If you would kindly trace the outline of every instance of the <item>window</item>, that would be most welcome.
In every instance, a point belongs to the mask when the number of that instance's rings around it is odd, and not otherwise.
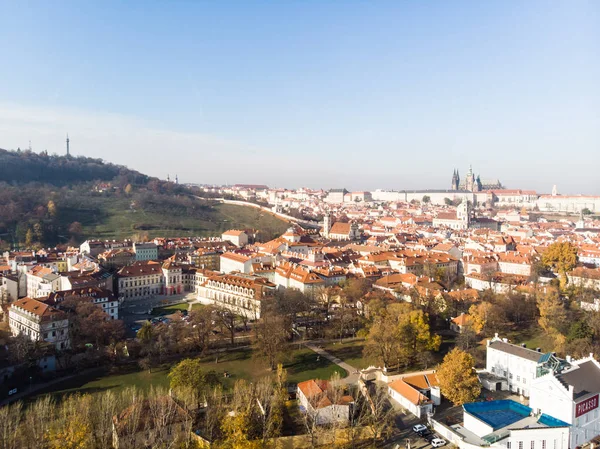
[[[518,441],[518,449],[523,449],[523,441]]]
[[[507,443],[507,449],[511,449],[511,443],[509,440]]]
[[[531,440],[530,445],[530,449],[535,449],[535,444],[534,440]]]
[[[513,374],[511,372],[509,375],[509,379],[512,379],[513,378]]]
[[[542,449],[546,449],[546,440],[542,440]]]

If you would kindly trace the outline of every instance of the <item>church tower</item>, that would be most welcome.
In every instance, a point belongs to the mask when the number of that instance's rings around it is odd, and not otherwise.
[[[460,179],[459,174],[457,169],[455,169],[453,173],[452,181],[451,190],[459,190],[460,183]]]
[[[470,225],[471,215],[471,208],[469,203],[466,199],[462,199],[464,200],[457,206],[457,220],[461,221],[461,229],[468,229]]]
[[[326,213],[323,220],[323,237],[328,238],[329,238],[329,232],[331,228],[331,218],[329,214],[330,213]]]
[[[472,166],[470,166],[469,171],[467,174],[465,182],[465,189],[472,192],[475,188],[475,177],[472,170]]]

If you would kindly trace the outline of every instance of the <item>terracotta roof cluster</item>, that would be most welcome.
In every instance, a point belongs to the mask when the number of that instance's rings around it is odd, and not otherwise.
[[[330,396],[330,385],[328,381],[316,379],[313,379],[298,383],[297,387],[307,399],[314,408],[318,409],[327,407],[333,405],[335,399]],[[342,395],[337,401],[337,405],[347,405],[355,402],[351,395]]]
[[[119,277],[131,277],[148,276],[153,275],[162,274],[161,265],[159,262],[151,261],[145,262],[137,262],[131,265],[125,267],[119,270],[118,273]]]
[[[11,309],[21,310],[35,315],[39,317],[41,321],[50,321],[66,319],[66,315],[62,312],[45,303],[38,300],[27,297],[14,301],[10,306]]]

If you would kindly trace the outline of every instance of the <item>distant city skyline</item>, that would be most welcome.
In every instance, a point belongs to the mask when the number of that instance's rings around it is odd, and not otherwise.
[[[554,184],[561,193],[600,194],[600,83],[600,1],[549,2],[538,0],[523,2],[344,2],[301,2],[167,3],[105,2],[101,4],[62,0],[57,2],[6,2],[1,8],[6,24],[0,31],[5,69],[0,74],[0,149],[26,148],[64,154],[69,133],[71,154],[102,158],[161,178],[178,173],[180,182],[215,184],[256,183],[288,188],[409,189],[448,189],[454,168],[464,175],[470,164],[482,178],[497,178],[507,187],[550,193]]]

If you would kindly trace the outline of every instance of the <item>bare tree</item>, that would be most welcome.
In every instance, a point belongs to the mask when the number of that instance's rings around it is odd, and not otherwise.
[[[104,392],[96,394],[92,396],[92,405],[88,411],[88,419],[90,423],[90,428],[94,447],[100,449],[110,447],[112,443],[112,419],[118,410],[118,405],[116,395],[109,390]]]
[[[373,440],[375,441],[386,437],[393,425],[393,409],[390,404],[388,398],[387,385],[378,382],[369,392],[369,409],[370,413],[365,420],[372,430],[373,434]]]
[[[264,377],[255,385],[255,394],[257,403],[259,410],[258,418],[260,423],[260,429],[262,442],[265,446],[267,439],[279,436],[283,422],[284,392],[268,377]]]
[[[207,437],[212,441],[218,438],[220,433],[220,424],[226,413],[226,405],[223,391],[221,386],[216,386],[210,393],[207,398],[204,425],[204,430]]]
[[[254,327],[255,333],[255,348],[258,354],[267,358],[270,368],[274,370],[284,349],[288,334],[286,326],[286,322],[284,318],[272,312],[266,312],[261,317]]]
[[[44,439],[49,429],[49,425],[50,421],[48,417],[55,416],[55,404],[51,396],[43,396],[35,401],[32,405],[29,406],[25,415],[23,425],[28,430],[23,433],[23,439],[26,447],[44,447]]]
[[[3,449],[16,449],[23,446],[19,445],[18,431],[21,421],[22,405],[21,401],[17,403],[0,408],[0,447]]]
[[[216,310],[216,314],[222,327],[224,327],[229,333],[231,347],[235,345],[235,332],[238,318],[236,314],[229,310],[224,308],[220,308]]]
[[[138,435],[142,429],[142,412],[143,414],[142,405],[143,397],[135,387],[125,389],[121,395],[120,402],[124,409],[117,417],[117,424],[119,439],[119,447],[128,448],[136,448]]]

